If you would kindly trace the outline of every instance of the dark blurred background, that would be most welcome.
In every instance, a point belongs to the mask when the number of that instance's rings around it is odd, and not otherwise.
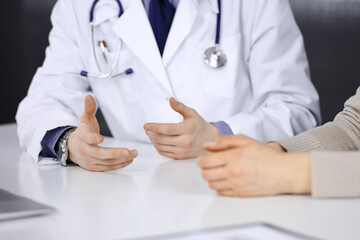
[[[0,105],[1,109],[0,118],[0,123],[7,123],[15,121],[15,116],[18,104],[25,97],[33,76],[36,70],[43,62],[45,55],[45,49],[48,44],[48,35],[51,28],[50,17],[52,8],[57,0],[4,0],[0,2],[0,27],[4,30],[1,35],[0,42],[1,49],[0,59],[2,75],[1,79],[4,83],[0,89]]]
[[[360,69],[360,0],[291,0],[292,5],[296,19],[304,36],[313,81],[320,95],[322,108],[323,122],[332,120],[337,113],[342,110],[344,101],[353,94],[359,85]],[[0,88],[0,100],[1,106],[0,123],[14,122],[18,103],[23,99],[37,67],[43,63],[45,49],[48,44],[48,34],[51,28],[50,15],[55,0],[4,0],[0,2],[1,16],[1,29],[3,30],[0,42],[2,48],[1,53],[1,67],[3,84]]]

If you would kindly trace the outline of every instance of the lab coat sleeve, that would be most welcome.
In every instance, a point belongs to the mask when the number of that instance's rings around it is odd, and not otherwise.
[[[60,0],[56,4],[53,10],[51,19],[53,26],[49,39],[50,44],[46,51],[46,58],[42,67],[38,69],[34,77],[26,97],[20,104],[17,113],[16,118],[18,126],[18,136],[20,141],[20,145],[27,150],[30,155],[36,162],[49,163],[57,163],[56,158],[38,158],[41,151],[41,141],[47,131],[62,126],[78,126],[80,116],[83,111],[84,97],[88,94],[89,84],[87,80],[80,77],[78,73],[84,68],[75,34],[76,22],[74,19],[73,9],[69,8],[66,0]]]
[[[302,36],[296,24],[288,0],[259,0],[251,31],[249,35],[249,41],[251,45],[248,61],[248,65],[251,82],[253,102],[255,106],[253,112],[241,113],[229,117],[222,120],[229,124],[235,134],[243,134],[264,141],[286,138],[315,127],[321,121],[318,100],[318,95],[310,80],[309,68],[303,42]]]

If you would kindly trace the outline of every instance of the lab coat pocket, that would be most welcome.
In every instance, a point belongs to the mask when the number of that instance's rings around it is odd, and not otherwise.
[[[109,79],[91,79],[91,86],[94,93],[97,97],[99,99],[103,102],[107,102],[107,106],[111,106],[117,109],[125,109],[129,108],[139,101],[140,97],[138,90],[138,84],[135,75],[124,75],[116,77]]]
[[[117,76],[109,79],[91,79],[91,86],[94,92],[105,99],[111,99],[112,103],[113,104],[122,109],[129,107],[139,101],[140,95],[138,89],[139,87],[137,74],[133,73],[135,74]],[[134,61],[134,57],[128,49],[122,49],[120,53],[119,61],[114,70],[113,74],[116,75],[123,72],[127,69],[131,67],[137,68]],[[109,57],[112,65],[119,53],[109,52]]]
[[[107,73],[111,72],[112,68],[112,66],[114,63],[116,57],[116,53],[106,52],[108,53],[97,53],[97,55],[99,63],[101,70],[102,73]]]
[[[132,74],[128,75],[121,75],[115,78],[117,92],[120,96],[121,100],[121,104],[125,107],[130,107],[128,106],[134,104],[140,100],[139,85],[139,76],[136,71]],[[116,68],[116,72],[119,73],[126,71],[126,69],[130,68],[137,69],[137,65],[135,60],[136,58],[129,49],[125,49],[123,48],[119,57],[118,67]],[[116,53],[113,57],[115,62],[118,56]]]
[[[212,68],[203,61],[204,76],[202,79],[205,93],[209,95],[214,96],[228,98],[233,98],[236,96],[240,78],[242,65],[241,61],[241,34],[236,34],[238,35],[232,37],[221,40],[220,45],[221,50],[226,54],[227,60],[226,65],[220,68]],[[206,42],[206,45],[204,44],[203,48],[206,49],[212,45]]]
[[[117,80],[117,84],[119,88],[119,93],[124,107],[128,107],[138,102],[140,98],[139,90],[137,79],[134,75],[130,75],[128,76],[120,76]]]
[[[107,49],[102,51],[100,47],[96,48],[97,59],[98,59],[101,69],[102,73],[108,73],[112,71],[119,55],[119,54],[123,54],[121,52],[121,43],[120,41],[116,39],[117,40],[107,41],[106,44],[108,46],[112,46],[109,48],[105,48]],[[108,43],[110,42],[111,44]]]

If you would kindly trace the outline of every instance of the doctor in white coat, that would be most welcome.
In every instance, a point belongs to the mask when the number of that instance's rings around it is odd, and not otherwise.
[[[294,20],[288,0],[166,0],[176,9],[164,48],[161,52],[150,20],[151,1],[133,0],[101,0],[94,5],[93,0],[58,0],[52,14],[53,29],[50,35],[50,45],[47,49],[45,62],[35,75],[26,98],[20,104],[17,115],[19,141],[37,162],[66,164],[66,160],[70,160],[91,171],[105,171],[128,166],[137,155],[137,151],[124,148],[107,149],[97,146],[103,141],[94,115],[96,106],[92,97],[87,97],[84,111],[84,100],[86,95],[93,95],[105,118],[114,137],[130,141],[152,142],[160,154],[175,159],[195,158],[202,154],[202,144],[221,134],[243,134],[262,141],[285,138],[315,127],[320,121],[318,95],[310,80],[308,65],[301,34]],[[227,60],[223,67],[213,68],[204,61],[204,52],[214,45],[218,31],[220,36],[219,45]],[[42,144],[47,133],[60,127],[65,127],[59,138],[65,146],[52,144],[52,152],[66,149],[66,157],[45,154]],[[89,12],[93,8],[93,35],[89,19]],[[110,71],[114,77],[99,79]],[[129,74],[114,76],[132,68]],[[119,2],[124,13],[119,14]],[[217,29],[219,12],[221,23]]]

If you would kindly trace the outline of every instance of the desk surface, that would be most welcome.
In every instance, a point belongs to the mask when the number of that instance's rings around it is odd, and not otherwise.
[[[360,239],[360,199],[337,199],[317,200],[307,196],[283,196],[248,199],[220,197],[208,188],[207,184],[203,181],[195,160],[175,161],[159,156],[151,145],[132,143],[122,143],[113,139],[106,139],[106,146],[129,146],[139,150],[139,156],[132,165],[124,169],[103,173],[92,173],[77,167],[45,166],[37,166],[29,156],[20,149],[16,135],[16,125],[0,125],[0,187],[15,193],[55,207],[58,211],[52,215],[4,222],[0,222],[0,239],[38,239],[118,239],[143,237],[213,227],[256,222],[267,222],[291,230],[323,239]]]

